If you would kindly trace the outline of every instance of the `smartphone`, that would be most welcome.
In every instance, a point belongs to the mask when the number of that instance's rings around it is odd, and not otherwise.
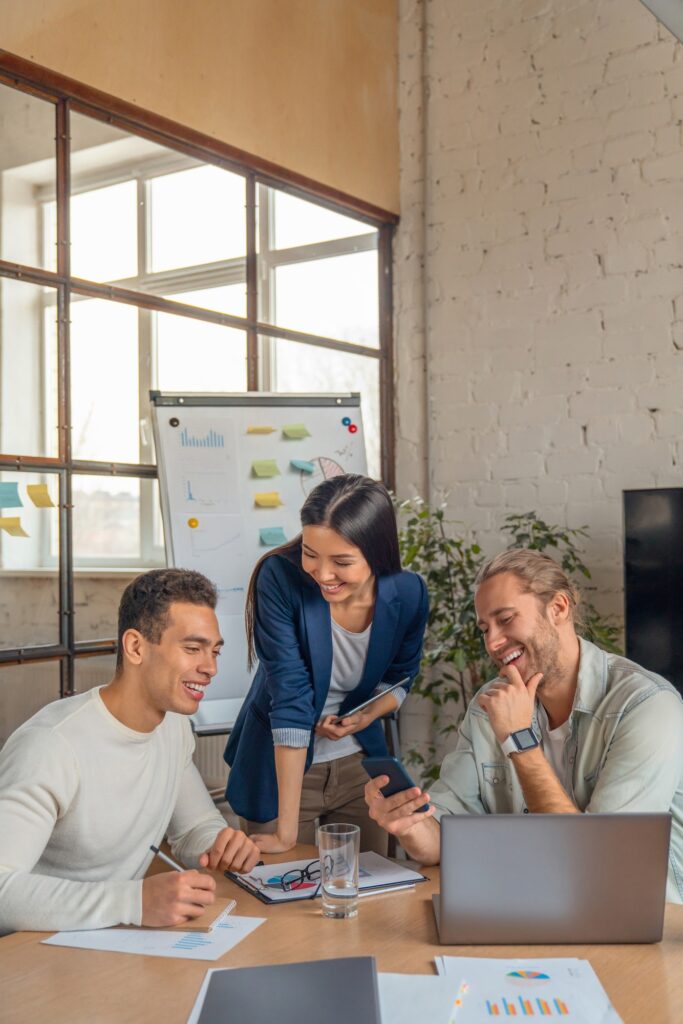
[[[363,758],[362,764],[368,775],[372,778],[382,775],[388,775],[390,782],[381,789],[383,796],[388,797],[416,786],[416,784],[400,761],[396,757],[380,756]],[[415,813],[425,813],[431,806],[427,803],[417,809]]]

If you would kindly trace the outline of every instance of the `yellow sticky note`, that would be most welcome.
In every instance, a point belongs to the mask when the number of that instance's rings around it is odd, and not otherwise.
[[[296,423],[283,426],[282,431],[283,435],[288,439],[302,439],[311,436],[306,426],[302,423]]]
[[[258,507],[269,508],[278,507],[283,504],[280,498],[279,492],[263,492],[255,494],[255,505]]]
[[[256,425],[252,426],[247,426],[247,434],[269,434],[275,432],[275,428],[271,426],[265,426]]]
[[[28,484],[26,488],[29,497],[35,506],[42,508],[55,507],[48,491],[47,484],[43,483],[37,484]]]
[[[20,517],[0,517],[0,530],[4,530],[10,535],[18,537],[26,537],[30,536],[26,533],[21,525]]]

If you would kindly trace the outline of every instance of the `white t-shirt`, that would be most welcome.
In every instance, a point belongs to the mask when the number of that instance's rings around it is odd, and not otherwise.
[[[573,794],[573,785],[571,775],[568,771],[568,767],[565,754],[565,745],[570,733],[569,719],[556,728],[551,730],[545,709],[540,701],[537,704],[537,719],[541,735],[541,745],[544,753],[554,770],[559,780],[569,795]]]
[[[356,633],[346,630],[331,618],[332,636],[332,665],[330,686],[324,707],[320,718],[337,713],[345,696],[359,685],[364,671],[372,623],[361,632]],[[333,740],[323,737],[315,736],[313,763],[335,760],[363,749],[353,734],[338,740]]]
[[[142,880],[152,858],[151,844],[158,845],[167,833],[175,857],[187,866],[196,866],[199,855],[208,849],[226,822],[217,811],[192,760],[194,741],[188,719],[170,712],[151,733],[139,733],[123,725],[108,711],[97,689],[47,705],[10,737],[0,755],[0,931],[100,928],[118,924],[141,924]]]

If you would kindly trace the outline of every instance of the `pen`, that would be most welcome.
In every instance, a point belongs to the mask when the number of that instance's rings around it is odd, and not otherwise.
[[[183,872],[185,869],[161,851],[158,847],[151,845],[150,848],[156,856],[157,856],[165,862],[172,868],[177,871]]]

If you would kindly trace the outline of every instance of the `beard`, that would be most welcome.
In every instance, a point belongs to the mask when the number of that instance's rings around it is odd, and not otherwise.
[[[530,677],[538,672],[544,673],[538,689],[541,690],[546,688],[561,676],[560,661],[560,639],[557,631],[541,614],[538,619],[538,627],[534,634],[527,639],[524,645],[528,654],[529,663],[531,667]]]

